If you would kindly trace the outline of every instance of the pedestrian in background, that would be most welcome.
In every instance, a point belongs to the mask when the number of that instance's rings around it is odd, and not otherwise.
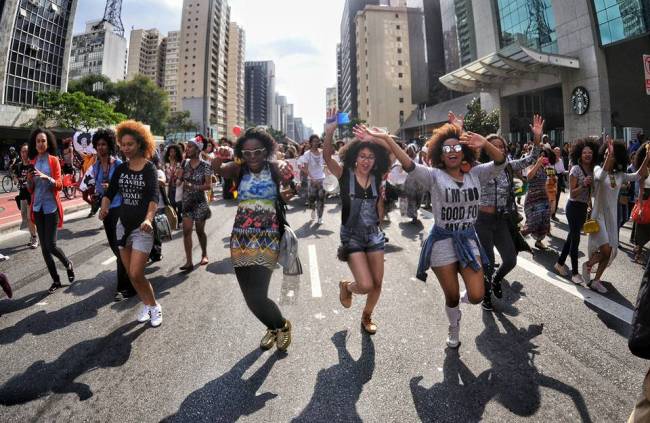
[[[557,179],[557,186],[554,206],[551,212],[551,219],[554,221],[559,222],[559,219],[555,216],[560,202],[561,193],[565,192],[566,186],[566,170],[560,147],[555,147],[553,151],[555,155],[556,159],[554,166]]]
[[[579,272],[578,261],[580,238],[583,226],[587,218],[588,209],[591,202],[591,195],[593,184],[593,172],[594,166],[597,161],[598,147],[594,140],[587,138],[574,141],[571,150],[571,161],[573,165],[569,173],[569,197],[565,209],[565,213],[569,227],[569,232],[557,262],[554,267],[557,273],[568,278],[571,274],[571,281],[576,284],[582,284],[582,279]],[[565,263],[569,254],[571,258],[571,271]]]
[[[93,134],[92,141],[93,146],[97,153],[97,160],[91,169],[96,182],[95,196],[97,197],[96,201],[101,205],[101,201],[109,186],[110,181],[115,171],[122,163],[120,159],[115,157],[117,146],[114,130],[109,129],[99,129]],[[121,259],[116,230],[119,217],[120,208],[122,204],[122,196],[118,193],[110,203],[107,216],[103,219],[103,224],[106,236],[110,247],[116,257],[117,275],[117,284],[114,299],[118,302],[130,297],[134,296],[136,292],[132,285],[125,267]]]
[[[162,323],[162,307],[156,301],[153,288],[145,276],[144,269],[153,246],[153,222],[158,204],[158,184],[156,167],[149,161],[153,156],[156,147],[153,137],[148,129],[140,122],[129,120],[119,124],[116,129],[118,143],[127,160],[115,169],[101,204],[100,219],[104,220],[108,215],[111,203],[118,194],[122,196],[122,204],[119,208],[119,219],[115,229],[121,258],[134,288],[143,304],[137,315],[137,321],[142,322],[150,321],[151,326],[156,327]]]
[[[63,188],[60,163],[58,159],[56,139],[50,131],[38,128],[31,133],[28,145],[29,157],[34,168],[27,176],[27,187],[31,195],[30,212],[32,221],[36,227],[40,242],[42,254],[53,282],[48,291],[51,295],[62,286],[52,255],[56,257],[65,266],[69,282],[73,282],[75,278],[73,264],[57,245],[57,230],[63,227],[63,210],[59,193]]]
[[[635,222],[633,226],[633,243],[635,244],[634,255],[634,261],[638,263],[642,263],[642,255],[643,249],[650,239],[650,223],[642,224]],[[637,202],[645,202],[650,200],[650,178],[646,177],[638,182],[638,193]],[[644,147],[637,150],[635,161],[635,168],[639,170],[646,161],[647,151],[647,147]]]
[[[309,149],[298,159],[298,163],[301,167],[303,172],[307,174],[308,182],[307,194],[308,205],[311,210],[311,220],[317,220],[318,225],[323,224],[322,220],[326,195],[323,185],[325,177],[324,169],[325,163],[322,152],[319,147],[321,146],[321,141],[319,136],[314,134],[309,139]]]
[[[267,330],[260,343],[260,347],[265,350],[269,349],[275,344],[280,351],[286,351],[291,342],[291,322],[284,318],[276,303],[268,297],[271,276],[278,260],[280,241],[283,235],[286,222],[286,201],[290,195],[289,191],[281,191],[281,172],[275,158],[276,141],[263,129],[250,128],[237,140],[234,150],[235,161],[223,164],[218,154],[212,163],[213,170],[225,178],[231,178],[237,181],[238,205],[230,241],[231,259],[239,285],[248,307],[259,320],[266,326]]]
[[[182,192],[182,187],[177,186],[177,179],[178,181],[177,174],[181,171],[182,173],[183,153],[181,147],[177,144],[170,144],[164,154],[164,159],[165,165],[164,169],[167,182],[167,193],[171,206],[175,209],[177,216],[182,216],[182,200],[176,201],[177,196],[176,194],[177,190]]]
[[[206,220],[212,217],[206,195],[211,186],[213,172],[210,164],[201,158],[201,144],[195,139],[187,141],[186,158],[182,167],[177,174],[178,181],[182,184],[183,196],[183,236],[186,261],[184,265],[179,268],[183,271],[193,270],[194,266],[192,256],[192,236],[193,226],[195,227],[202,255],[200,265],[208,265],[207,246],[207,236],[205,232]]]
[[[29,147],[27,142],[20,147],[20,160],[17,165],[18,191],[18,196],[16,197],[21,214],[21,230],[29,229],[30,237],[30,242],[26,245],[30,248],[35,249],[39,246],[38,238],[35,225],[30,218],[30,210],[31,196],[28,189],[28,177],[33,168],[29,158]]]
[[[547,182],[549,172],[554,179],[555,171],[553,167],[555,160],[555,154],[548,148],[544,148],[535,165],[529,168],[526,174],[528,189],[524,204],[524,210],[526,218],[525,225],[521,232],[524,236],[530,234],[536,240],[535,247],[541,250],[546,250],[547,248],[543,241],[550,231],[550,206],[549,195],[547,189]],[[555,194],[553,191],[553,198]]]

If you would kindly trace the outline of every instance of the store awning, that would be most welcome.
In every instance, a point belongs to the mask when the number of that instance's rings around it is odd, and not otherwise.
[[[481,58],[439,78],[441,83],[451,90],[463,92],[471,92],[494,89],[517,80],[534,79],[541,73],[549,73],[553,74],[562,69],[580,69],[580,64],[577,58],[541,52],[519,45],[511,45],[505,48]]]
[[[467,113],[467,106],[476,95],[468,94],[450,100],[427,107],[424,111],[423,120],[418,120],[418,116],[417,109],[414,110],[404,123],[400,130],[407,130],[424,126],[425,127],[442,125],[448,121],[448,112],[451,111],[458,115],[463,115]]]

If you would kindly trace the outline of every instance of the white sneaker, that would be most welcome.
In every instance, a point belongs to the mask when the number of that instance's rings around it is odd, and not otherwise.
[[[588,266],[588,262],[584,262],[582,265],[582,277],[583,281],[585,284],[589,284],[591,277],[590,279],[590,274],[591,270]]]
[[[554,266],[555,271],[560,275],[564,277],[569,277],[570,273],[570,270],[566,264],[562,265],[561,265],[558,263],[557,262]]]
[[[150,308],[150,317],[151,315],[150,323],[152,327],[157,327],[161,325],[162,321],[162,309],[160,305],[156,304],[155,306],[151,307]]]
[[[29,245],[28,243],[29,248],[34,249],[38,248],[39,244],[38,238],[36,236],[31,237]]]
[[[318,225],[322,225],[323,224],[323,220],[322,218],[318,218],[317,223]]]
[[[594,290],[602,294],[604,294],[608,292],[607,288],[603,285],[602,284],[600,280],[594,280],[592,281],[591,281],[589,285],[588,285],[590,289]]]
[[[311,212],[311,220],[316,220],[316,211],[314,208]]]
[[[137,321],[141,323],[148,321],[151,317],[150,312],[150,307],[147,305],[143,304],[142,307],[137,315]]]
[[[582,285],[583,283],[583,279],[581,275],[575,274],[577,275],[573,275],[571,279],[572,282],[577,285]]]
[[[0,261],[4,261],[9,259],[10,257],[6,255],[4,255],[0,253]]]
[[[460,322],[462,314],[459,309],[458,315],[458,319],[455,326],[449,324],[448,331],[448,337],[446,342],[448,347],[455,349],[459,347],[460,343],[459,337],[460,333]]]

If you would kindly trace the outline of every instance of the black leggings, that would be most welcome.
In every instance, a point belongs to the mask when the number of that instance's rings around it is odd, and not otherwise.
[[[268,298],[268,293],[272,270],[262,266],[256,265],[255,266],[239,267],[235,267],[235,273],[244,297],[249,308],[258,319],[269,329],[280,329],[284,327],[285,321],[278,307],[272,300]]]
[[[578,257],[580,238],[582,228],[586,220],[588,205],[585,203],[569,200],[566,206],[566,215],[569,225],[569,233],[565,242],[560,256],[557,262],[561,265],[564,265],[568,255],[570,254],[571,259],[572,275],[578,275]]]
[[[507,222],[501,215],[479,212],[478,218],[475,227],[480,242],[488,258],[489,264],[486,273],[487,280],[492,280],[499,283],[517,264],[517,253]],[[502,263],[499,268],[493,279],[495,259],[494,250],[495,246],[501,257]]]
[[[57,235],[57,227],[59,218],[58,211],[56,210],[52,213],[46,214],[42,212],[34,212],[34,217],[43,257],[53,282],[60,283],[60,278],[57,271],[55,263],[52,257],[53,255],[59,259],[63,265],[67,268],[70,262],[61,249],[56,245]]]
[[[135,290],[132,285],[128,276],[128,273],[122,262],[118,245],[118,241],[116,237],[116,225],[119,218],[119,208],[115,207],[116,208],[110,208],[108,214],[104,220],[104,227],[108,242],[111,249],[117,258],[117,292],[126,291],[130,293],[135,293]]]

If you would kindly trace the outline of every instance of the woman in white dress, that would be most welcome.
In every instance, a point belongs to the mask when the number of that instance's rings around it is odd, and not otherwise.
[[[628,154],[624,143],[620,141],[615,142],[609,137],[601,149],[600,157],[605,157],[603,166],[595,166],[594,173],[595,186],[591,218],[597,220],[599,225],[599,231],[588,235],[588,260],[582,266],[582,276],[588,287],[601,293],[606,293],[607,289],[602,285],[601,280],[603,273],[616,257],[618,245],[617,205],[620,188],[624,183],[644,179],[648,174],[647,166],[650,155],[647,155],[640,170],[635,173],[626,173],[628,162]],[[592,267],[598,265],[594,280],[590,279]]]

